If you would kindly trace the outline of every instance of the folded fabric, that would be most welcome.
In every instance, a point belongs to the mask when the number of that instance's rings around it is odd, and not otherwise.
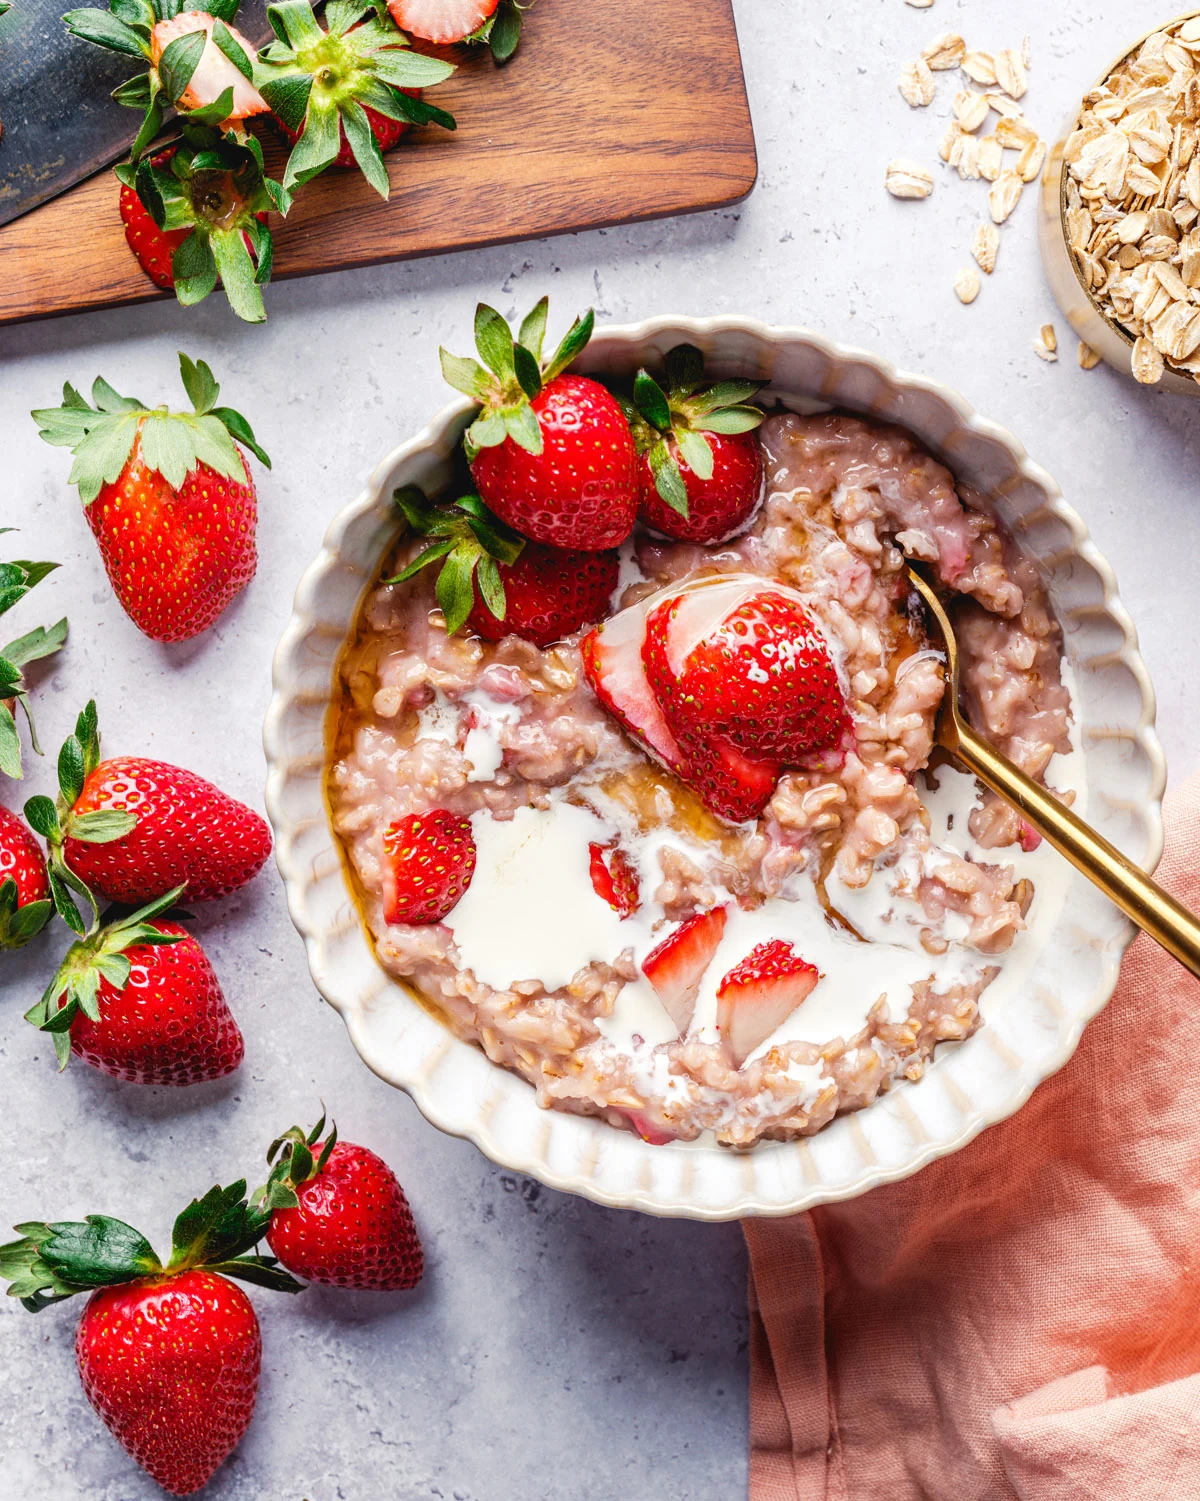
[[[1077,1501],[1200,1500],[1200,984],[1143,936],[1128,951],[1114,1000],[1087,1029],[1075,1057],[1013,1117],[912,1178],[792,1219],[745,1221],[751,1264],[751,1501]],[[1192,909],[1200,908],[1200,775],[1167,799],[1167,850],[1158,877]]]

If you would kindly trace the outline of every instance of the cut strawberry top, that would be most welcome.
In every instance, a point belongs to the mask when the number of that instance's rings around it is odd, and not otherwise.
[[[232,91],[232,107],[223,124],[224,128],[251,116],[267,112],[270,108],[251,81],[247,79],[216,43],[213,34],[218,17],[201,10],[191,10],[158,22],[150,32],[150,59],[157,69],[167,47],[180,38],[202,31],[206,33],[205,44],[187,86],[177,100],[185,110],[199,109],[216,103],[227,88]],[[256,48],[229,23],[222,23],[248,58],[253,59]]]
[[[723,977],[718,988],[717,1024],[726,1053],[735,1067],[740,1068],[751,1053],[764,1042],[812,992],[821,977],[816,967],[795,954],[791,943],[776,939],[758,945]]]

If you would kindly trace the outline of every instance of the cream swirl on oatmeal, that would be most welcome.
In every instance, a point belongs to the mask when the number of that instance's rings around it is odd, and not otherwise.
[[[626,550],[613,612],[713,574],[766,580],[800,597],[834,658],[854,729],[845,754],[782,773],[760,816],[736,826],[714,818],[693,792],[625,733],[599,703],[583,672],[578,634],[544,649],[510,635],[495,643],[447,633],[424,577],[372,591],[341,669],[344,695],[329,796],[382,965],[426,996],[457,1032],[533,1083],[542,1105],[602,1116],[657,1141],[713,1133],[727,1145],[810,1133],[924,1068],[938,1041],[964,1039],[979,1023],[979,1004],[1036,903],[1016,814],[992,800],[957,797],[969,825],[949,836],[927,778],[944,669],[907,608],[904,557],[925,561],[954,603],[971,715],[993,742],[1036,777],[1070,749],[1060,635],[1038,574],[974,496],[903,432],[846,416],[777,414],[762,426],[767,494],[747,532],[710,548],[640,535]],[[388,924],[383,907],[383,831],[396,820],[437,807],[470,819],[479,858],[468,892],[440,924]],[[719,1029],[722,978],[772,940],[784,940],[820,974],[810,994],[737,1063]],[[676,925],[721,907],[727,915],[682,1036],[641,966]],[[589,850],[620,847],[636,875],[642,904],[622,918],[589,879]],[[395,561],[407,562],[414,546],[402,540]],[[941,801],[955,777],[942,771]]]

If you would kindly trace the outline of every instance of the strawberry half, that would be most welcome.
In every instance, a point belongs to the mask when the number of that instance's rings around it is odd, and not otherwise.
[[[46,862],[42,849],[25,823],[10,810],[0,805],[0,950],[21,947],[46,925],[52,911]]]
[[[385,584],[403,582],[431,563],[441,560],[436,591],[449,635],[465,626],[484,639],[496,641],[511,634],[545,648],[605,615],[619,578],[619,559],[615,550],[599,553],[555,549],[524,540],[490,513],[477,495],[464,496],[448,505],[432,506],[416,486],[397,491],[394,497],[414,532],[430,538],[430,545]]]
[[[218,404],[219,387],[207,365],[180,354],[181,374],[194,411],[179,415],[118,394],[101,378],[92,385],[93,408],[71,385],[64,385],[62,407],[33,411],[45,442],[70,448],[76,457],[69,479],[76,484],[111,583],[123,608],[143,633],[160,642],[185,640],[208,628],[256,573],[256,491],[239,444],[253,452],[269,469],[270,462],[243,416]]]
[[[244,1055],[243,1037],[229,1009],[216,976],[200,944],[178,924],[161,917],[180,897],[180,887],[130,915],[92,933],[72,946],[42,999],[26,1014],[26,1021],[52,1034],[61,1069],[72,1053],[102,1072],[130,1083],[183,1086],[223,1077],[237,1069]]]
[[[476,848],[470,821],[441,808],[426,813],[410,815],[390,825],[383,835],[383,906],[385,922],[397,924],[429,924],[439,922],[452,910],[470,885],[476,862]]]
[[[36,1313],[78,1294],[89,1294],[75,1341],[78,1371],[88,1400],[122,1447],[169,1493],[186,1496],[200,1489],[242,1438],[255,1408],[262,1349],[258,1320],[249,1299],[229,1278],[234,1277],[278,1291],[298,1292],[304,1289],[273,1260],[252,1250],[267,1229],[268,1216],[248,1205],[244,1180],[194,1199],[175,1221],[170,1259],[164,1266],[145,1237],[125,1221],[93,1214],[84,1222],[26,1222],[16,1227],[21,1238],[0,1247],[0,1275],[28,1311]]]
[[[727,910],[722,906],[688,918],[666,939],[653,949],[642,963],[642,969],[682,1038],[690,1026],[701,981],[719,946],[726,926]]]
[[[642,467],[641,521],[668,537],[706,545],[729,539],[747,524],[763,496],[765,466],[755,430],[763,420],[762,410],[747,403],[766,383],[731,379],[705,388],[703,355],[695,346],[679,345],[666,356],[666,390],[643,369],[635,378],[632,405],[628,412]]]
[[[640,886],[637,868],[625,851],[618,846],[591,842],[589,846],[589,872],[594,891],[623,919],[634,915],[640,908]]]
[[[580,647],[585,676],[602,704],[626,730],[668,768],[682,775],[684,756],[669,727],[646,674],[643,652],[650,601],[641,601],[608,618],[582,638]]]
[[[595,322],[592,311],[577,319],[548,363],[541,362],[549,299],[543,298],[523,321],[516,341],[506,321],[492,308],[479,304],[475,320],[475,341],[483,364],[439,351],[445,380],[480,403],[480,413],[468,428],[463,444],[482,500],[504,523],[531,539],[557,548],[596,551],[617,546],[633,530],[638,500],[637,456],[628,424],[615,398],[601,384],[582,375],[563,373],[588,343]]]
[[[414,52],[391,18],[368,4],[344,4],[326,9],[324,31],[307,4],[283,3],[269,9],[278,38],[262,51],[254,75],[260,89],[294,145],[282,180],[285,191],[310,180],[331,165],[358,165],[371,185],[386,200],[390,184],[381,154],[413,124],[436,123],[452,131],[457,126],[453,116],[421,100],[419,90],[446,80],[454,71],[453,64]]]
[[[718,989],[717,1026],[722,1035],[722,1044],[734,1067],[740,1068],[751,1053],[766,1040],[811,993],[821,977],[815,966],[796,955],[790,943],[776,939],[758,945],[723,978]]]
[[[324,1115],[309,1134],[295,1126],[274,1142],[267,1155],[273,1166],[268,1182],[254,1197],[270,1214],[269,1245],[282,1266],[306,1280],[356,1290],[385,1291],[410,1290],[420,1282],[423,1271],[423,1249],[406,1196],[394,1172],[370,1149],[339,1140],[335,1127],[323,1143]]]
[[[489,20],[497,9],[498,0],[388,0],[388,9],[397,25],[412,35],[439,45],[451,44],[468,39]]]
[[[266,112],[268,106],[253,85],[254,47],[231,24],[238,8],[237,0],[208,0],[213,10],[198,7],[181,12],[174,0],[142,0],[136,7],[119,0],[111,0],[110,9],[82,8],[62,16],[70,34],[108,50],[145,61],[147,69],[116,89],[112,96],[121,104],[143,111],[143,120],[130,154],[135,163],[162,128],[167,107],[173,107],[194,123],[228,130],[250,116]]]
[[[710,727],[682,701],[679,684],[676,642],[681,635],[688,639],[687,627],[729,594],[728,586],[721,582],[658,603],[649,615],[642,654],[648,684],[680,749],[682,762],[678,773],[714,814],[736,824],[759,816],[772,796],[781,768],[777,762],[747,755],[728,740],[713,734]]]
[[[270,210],[286,215],[291,205],[291,193],[265,174],[261,145],[253,135],[225,136],[212,127],[195,124],[194,116],[183,124],[181,141],[153,157],[134,158],[114,170],[120,183],[127,242],[148,274],[160,286],[174,288],[178,300],[187,307],[203,300],[220,284],[234,313],[246,322],[262,322],[266,317],[261,288],[270,280],[273,263],[273,240],[266,220]],[[132,188],[159,236],[154,237],[123,194]],[[170,279],[164,273],[169,261]]]

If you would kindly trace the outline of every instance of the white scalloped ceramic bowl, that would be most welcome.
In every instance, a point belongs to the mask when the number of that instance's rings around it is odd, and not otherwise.
[[[843,1116],[815,1138],[786,1143],[765,1141],[742,1155],[703,1140],[655,1147],[597,1120],[537,1108],[532,1087],[453,1035],[377,962],[351,895],[324,795],[324,769],[336,660],[398,525],[390,494],[409,482],[435,493],[449,478],[452,454],[471,410],[460,400],[377,466],[362,494],[335,517],[320,555],[304,576],[274,663],[274,695],[266,718],[267,800],[291,914],[305,941],[314,984],[343,1017],[362,1059],[382,1078],[408,1092],[433,1125],[469,1139],[497,1163],[605,1204],[706,1220],[789,1214],[907,1176],[1017,1110],[1036,1086],[1070,1059],[1085,1026],[1109,1000],[1132,927],[1081,878],[1076,878],[1028,983],[965,1044],[943,1048],[919,1084],[901,1084],[863,1111]],[[998,516],[1044,569],[1074,670],[1091,819],[1112,840],[1150,870],[1160,855],[1164,761],[1153,727],[1155,699],[1130,619],[1116,596],[1114,575],[1054,482],[1007,432],[976,415],[960,395],[934,381],[900,373],[882,360],[799,329],[772,328],[746,319],[663,319],[599,331],[579,365],[594,372],[627,374],[685,340],[700,346],[714,375],[762,378],[783,403],[824,402],[906,426],[964,480],[992,498]]]

